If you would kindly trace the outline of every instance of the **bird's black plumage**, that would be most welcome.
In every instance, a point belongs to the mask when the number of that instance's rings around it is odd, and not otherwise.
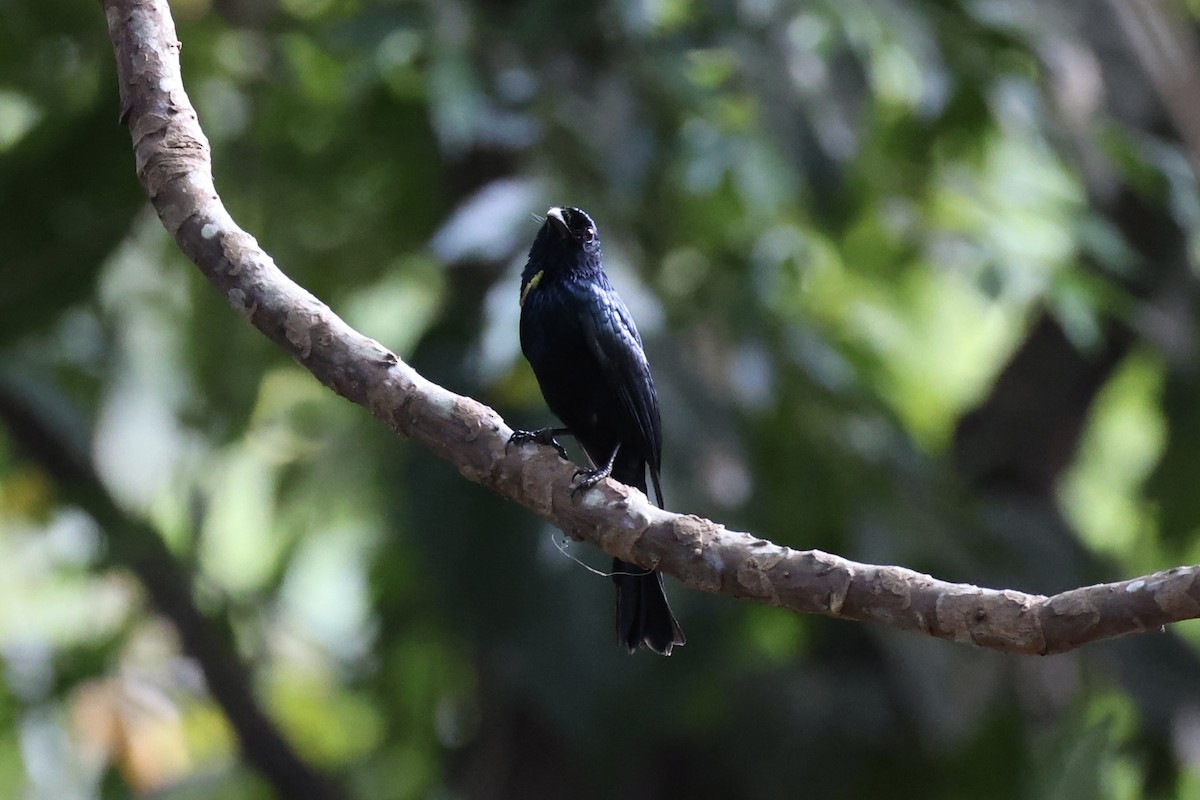
[[[522,349],[534,372],[546,403],[566,428],[514,434],[514,439],[553,443],[553,433],[569,433],[577,439],[597,469],[585,472],[578,488],[588,488],[608,476],[645,492],[648,467],[659,507],[663,504],[660,481],[662,439],[660,413],[650,370],[636,326],[603,270],[598,230],[589,216],[578,208],[551,208],[533,243],[521,281],[520,337]],[[613,578],[617,590],[616,623],[619,640],[632,651],[643,645],[668,656],[674,646],[684,644],[684,635],[669,609],[660,574],[614,559]]]

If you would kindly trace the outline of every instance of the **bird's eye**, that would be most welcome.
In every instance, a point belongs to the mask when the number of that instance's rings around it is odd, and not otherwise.
[[[594,229],[589,227],[583,230],[581,234],[581,238],[583,242],[588,243],[592,242],[595,237],[595,233]]]

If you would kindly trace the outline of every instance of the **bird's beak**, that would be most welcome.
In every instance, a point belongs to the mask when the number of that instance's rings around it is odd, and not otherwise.
[[[565,237],[569,234],[569,229],[564,217],[562,207],[552,207],[547,212],[547,219],[553,221],[556,225],[560,234]]]

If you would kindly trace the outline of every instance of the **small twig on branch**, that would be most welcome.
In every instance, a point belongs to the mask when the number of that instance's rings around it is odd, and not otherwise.
[[[1200,567],[1182,567],[1125,582],[1081,588],[1050,597],[943,582],[901,567],[863,565],[819,551],[798,551],[727,529],[713,521],[658,510],[639,492],[609,481],[573,500],[567,492],[574,469],[546,448],[504,448],[511,430],[493,409],[431,383],[380,344],[350,328],[325,305],[282,273],[254,239],[233,223],[213,185],[209,147],[181,81],[176,34],[166,0],[103,0],[118,65],[122,118],[130,124],[138,176],[161,219],[182,250],[240,313],[333,391],[362,406],[403,437],[412,438],[457,467],[462,475],[524,506],[577,539],[589,541],[611,555],[670,574],[693,589],[751,599],[805,613],[873,622],[1011,653],[1045,654],[1062,652],[1096,640],[1156,629],[1168,623],[1200,617]]]

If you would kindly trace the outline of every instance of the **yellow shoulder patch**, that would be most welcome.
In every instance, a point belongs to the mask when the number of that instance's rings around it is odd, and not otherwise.
[[[527,297],[532,290],[537,287],[545,271],[540,271],[535,274],[523,288],[520,295],[519,304],[522,308]]]

